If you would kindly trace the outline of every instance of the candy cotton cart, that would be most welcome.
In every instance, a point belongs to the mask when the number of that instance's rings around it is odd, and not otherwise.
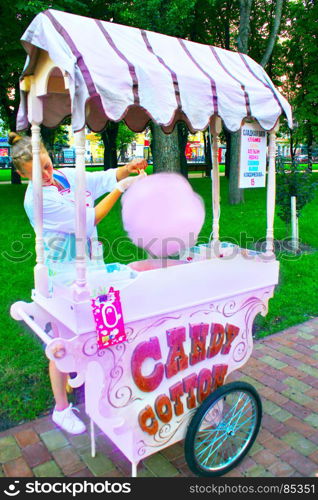
[[[132,463],[133,476],[140,460],[184,438],[186,458],[193,472],[204,475],[220,475],[235,467],[247,452],[255,440],[261,421],[261,402],[254,388],[244,383],[225,384],[228,375],[247,361],[252,351],[252,324],[257,313],[266,314],[268,302],[278,281],[279,266],[273,252],[273,223],[275,199],[275,132],[279,116],[284,112],[291,126],[291,107],[275,88],[263,69],[247,56],[163,35],[52,10],[47,10],[36,17],[21,39],[28,56],[21,82],[21,103],[18,118],[18,130],[32,124],[34,204],[36,247],[35,283],[31,303],[17,302],[11,308],[12,318],[25,321],[46,344],[46,354],[64,372],[77,374],[70,384],[75,387],[85,384],[85,409],[91,420],[92,454],[95,454],[94,423],[108,436]],[[86,232],[85,191],[85,123],[94,131],[101,131],[109,120],[122,120],[133,130],[142,131],[151,118],[169,134],[178,120],[184,120],[192,132],[209,128],[213,137],[213,169],[212,176],[213,238],[210,245],[189,248],[178,261],[148,261],[123,265],[87,267],[85,257]],[[222,121],[230,131],[238,131],[245,119],[256,121],[269,135],[266,248],[263,253],[248,251],[219,240],[219,194],[218,139]],[[71,113],[76,145],[76,258],[72,272],[49,277],[44,261],[42,215],[42,192],[39,154],[40,124],[53,127]],[[110,291],[120,292],[120,301],[100,303],[100,311],[107,325],[115,328],[119,318],[124,319],[127,342],[99,350],[91,300]]]

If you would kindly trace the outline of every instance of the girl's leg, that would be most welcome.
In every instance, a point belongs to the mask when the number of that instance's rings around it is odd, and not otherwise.
[[[54,398],[56,403],[55,408],[57,411],[61,411],[68,407],[69,405],[67,398],[66,386],[67,382],[67,374],[59,371],[56,366],[54,361],[49,361],[49,372],[52,389]]]
[[[50,360],[49,365],[49,372],[52,390],[55,401],[55,408],[57,411],[61,411],[68,407],[69,405],[67,398],[67,394],[66,390],[67,380],[68,375],[59,371],[56,366],[54,361]],[[56,323],[52,322],[51,326],[54,334],[54,338],[59,338],[59,331],[58,327]],[[55,348],[54,353],[63,347],[57,345]]]
[[[66,386],[67,380],[67,374],[60,372],[53,361],[50,361],[49,368],[52,389],[56,404],[52,416],[52,421],[68,433],[75,434],[80,434],[86,430],[85,424],[74,414],[74,410],[79,411],[71,406],[73,404],[69,404],[67,398]]]
[[[54,361],[50,360],[49,365],[49,372],[52,390],[55,401],[55,408],[52,415],[53,422],[66,431],[72,434],[80,434],[86,430],[85,424],[74,414],[74,410],[78,410],[68,403],[66,387],[67,383],[68,375],[59,371]],[[53,323],[52,326],[55,338],[59,337],[58,327]],[[56,345],[56,351],[57,353],[61,346]]]

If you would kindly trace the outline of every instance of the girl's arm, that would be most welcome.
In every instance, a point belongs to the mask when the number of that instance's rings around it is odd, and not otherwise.
[[[143,169],[142,171],[138,176],[132,177],[125,177],[118,182],[115,189],[104,198],[96,205],[95,210],[95,226],[107,215],[121,195],[128,187],[138,179],[147,175],[146,174]]]
[[[116,188],[98,203],[95,208],[95,225],[97,225],[110,211],[120,197],[122,193],[119,189]]]

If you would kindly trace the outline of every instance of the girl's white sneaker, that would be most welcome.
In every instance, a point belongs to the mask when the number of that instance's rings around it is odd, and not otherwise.
[[[86,428],[85,424],[74,414],[74,411],[79,411],[78,409],[72,406],[71,402],[70,405],[65,409],[61,411],[54,409],[52,416],[52,421],[64,430],[71,434],[80,434],[85,432]]]

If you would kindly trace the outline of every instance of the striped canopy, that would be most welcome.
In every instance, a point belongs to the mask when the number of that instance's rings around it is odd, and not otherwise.
[[[123,119],[130,128],[137,132],[143,130],[150,119],[159,124],[166,133],[171,132],[177,120],[184,120],[192,132],[206,129],[212,116],[219,115],[229,131],[237,131],[245,117],[254,117],[265,130],[272,129],[281,114],[285,113],[291,128],[292,118],[290,105],[274,86],[264,69],[247,55],[131,27],[84,17],[50,9],[36,16],[21,38],[28,55],[22,78],[33,74],[38,62],[40,49],[47,51],[56,68],[51,75],[68,75],[69,91],[65,92],[48,91],[40,98],[43,102],[43,124],[49,127],[57,126],[66,116],[72,114],[72,124],[75,131],[83,128],[86,123],[92,131],[101,131],[109,120],[118,121]],[[22,90],[17,125],[18,130],[25,129],[29,124],[26,91]]]

